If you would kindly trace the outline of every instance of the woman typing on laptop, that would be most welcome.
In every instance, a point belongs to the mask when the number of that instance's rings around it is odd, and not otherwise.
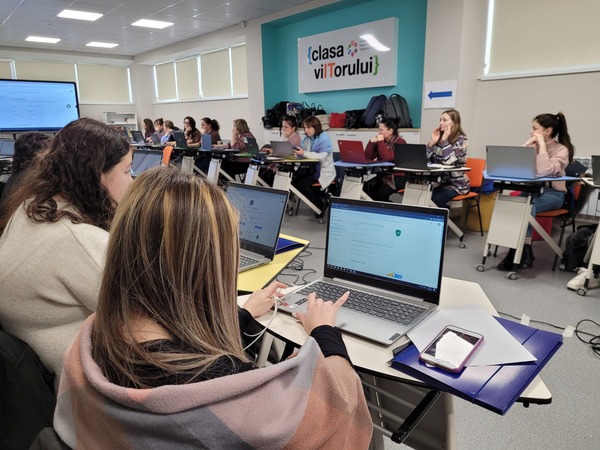
[[[365,149],[365,156],[367,159],[385,162],[394,162],[394,148],[395,144],[406,144],[406,141],[398,135],[399,121],[397,118],[384,118],[379,125],[379,133],[370,139]],[[364,190],[372,199],[382,201],[389,201],[390,195],[403,188],[403,183],[397,185],[393,174],[385,173],[378,176],[364,185]]]
[[[247,322],[268,312],[277,297],[278,282],[250,296],[241,312],[236,303],[239,256],[238,215],[221,189],[197,177],[174,169],[153,168],[137,178],[125,196],[112,225],[97,313],[87,320],[65,356],[65,366],[54,422],[57,433],[71,448],[94,446],[115,449],[127,441],[132,447],[245,448],[367,448],[373,429],[360,380],[351,365],[339,331],[333,327],[337,312],[348,297],[347,293],[334,303],[308,296],[308,312],[297,317],[311,336],[294,358],[261,369],[246,355],[241,335]]]
[[[451,109],[443,112],[440,118],[439,127],[433,130],[431,139],[426,146],[429,162],[438,164],[461,167],[465,165],[467,157],[467,138],[461,126],[461,119],[460,114],[457,110]],[[468,193],[470,189],[470,183],[468,177],[462,172],[449,172],[449,175],[444,176],[438,187],[435,187],[432,193],[432,200],[439,207],[445,207],[454,197]]]
[[[538,115],[534,118],[529,138],[523,146],[534,146],[536,150],[536,175],[549,177],[556,176],[564,176],[566,166],[572,161],[575,149],[571,141],[567,128],[565,116],[560,112],[556,114],[547,113]],[[531,214],[535,217],[537,213],[558,209],[562,207],[567,189],[565,181],[552,181],[549,188],[544,189],[542,194],[533,195]],[[534,256],[532,250],[532,227],[528,226],[520,266],[521,270],[533,267]],[[514,263],[515,249],[510,249],[503,261],[497,266],[498,270],[507,271],[513,270]],[[521,195],[531,195],[525,193]]]

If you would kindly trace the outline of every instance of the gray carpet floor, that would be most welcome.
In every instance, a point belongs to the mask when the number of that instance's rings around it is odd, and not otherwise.
[[[539,375],[553,394],[552,404],[526,407],[516,403],[505,416],[495,414],[458,398],[454,400],[458,449],[600,449],[600,422],[598,415],[600,400],[600,357],[574,335],[564,339],[564,344]],[[569,325],[575,327],[583,318],[600,322],[600,289],[590,290],[586,296],[580,296],[565,287],[574,274],[569,272],[551,270],[553,253],[544,242],[534,242],[535,263],[533,268],[521,272],[518,280],[510,280],[494,267],[506,255],[506,249],[500,248],[497,257],[488,257],[485,271],[479,273],[475,267],[481,262],[486,239],[477,232],[467,232],[465,238],[466,248],[459,248],[459,240],[449,231],[443,273],[446,276],[479,283],[496,309],[505,317],[513,316],[520,318],[524,314],[530,317],[532,326],[561,333]],[[301,206],[298,216],[285,216],[282,232],[312,241],[310,247],[294,264],[283,272],[279,279],[287,284],[297,284],[311,281],[322,274],[326,224],[320,224],[306,206]],[[595,335],[600,334],[600,327],[587,323],[580,328]],[[390,449],[407,448],[387,440],[386,447]]]

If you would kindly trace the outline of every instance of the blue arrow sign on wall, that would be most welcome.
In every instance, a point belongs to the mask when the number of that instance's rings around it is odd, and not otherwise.
[[[431,91],[430,92],[427,96],[431,99],[436,98],[447,97],[451,97],[452,95],[452,91],[441,91],[437,92]]]

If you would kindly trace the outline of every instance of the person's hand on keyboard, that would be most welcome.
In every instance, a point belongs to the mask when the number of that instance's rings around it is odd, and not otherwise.
[[[292,315],[300,321],[308,334],[310,335],[313,329],[323,325],[335,326],[337,312],[341,306],[345,303],[349,296],[349,292],[345,292],[336,302],[326,301],[320,298],[316,298],[316,294],[314,293],[309,294],[307,298],[307,313],[296,312]]]
[[[251,314],[253,318],[257,318],[267,313],[271,308],[276,300],[284,295],[280,290],[289,287],[283,283],[276,281],[272,281],[266,288],[255,291],[247,300],[243,307],[245,309]]]

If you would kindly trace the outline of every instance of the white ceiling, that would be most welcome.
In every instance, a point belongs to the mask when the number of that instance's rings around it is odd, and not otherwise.
[[[310,1],[306,0],[83,0],[0,0],[0,46],[42,50],[90,52],[118,56],[132,56],[181,41],[264,16]],[[105,14],[95,22],[61,18],[56,16],[65,9]],[[139,19],[147,19],[174,22],[173,26],[160,30],[130,26]],[[47,44],[24,41],[30,35],[62,39],[56,44]],[[110,49],[86,47],[85,44],[92,41],[118,43],[117,47]]]

